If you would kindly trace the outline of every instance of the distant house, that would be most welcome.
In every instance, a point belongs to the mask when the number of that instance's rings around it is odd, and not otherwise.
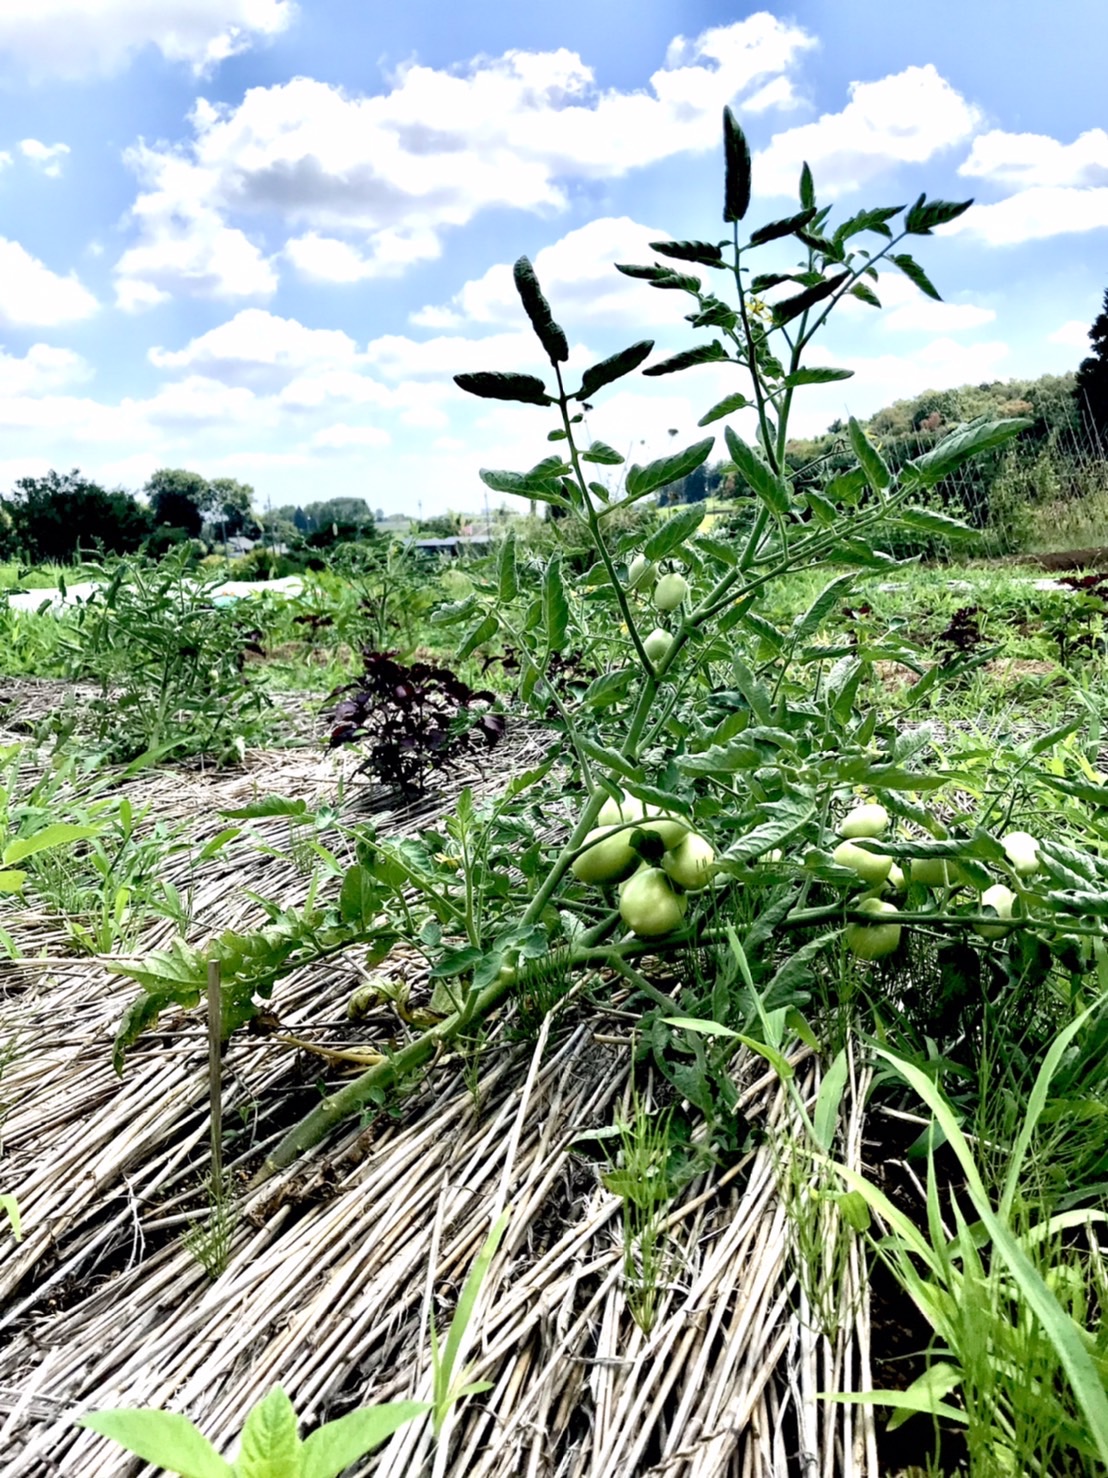
[[[421,551],[455,558],[466,547],[481,549],[487,549],[492,541],[488,533],[478,535],[461,535],[442,538],[429,538],[409,540],[407,547]]]

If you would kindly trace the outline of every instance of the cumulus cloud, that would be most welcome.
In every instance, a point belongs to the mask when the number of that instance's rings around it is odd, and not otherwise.
[[[63,160],[71,151],[67,144],[60,142],[49,146],[37,139],[27,138],[20,141],[19,148],[23,156],[33,164],[40,168],[43,174],[52,178],[60,177]]]
[[[1000,246],[1044,239],[1061,234],[1085,232],[1108,226],[1108,186],[1084,188],[1073,186],[1034,186],[995,203],[978,205],[957,220],[937,229],[937,234],[954,234],[969,233],[989,245]]]
[[[20,243],[0,237],[0,325],[49,327],[86,318],[97,310],[97,301],[72,272],[64,276],[56,273],[28,252]]]
[[[0,396],[37,394],[47,392],[92,378],[93,369],[83,357],[70,349],[38,343],[31,346],[23,356],[13,356],[0,347]]]
[[[1108,131],[1098,128],[1085,131],[1073,143],[1065,144],[1050,136],[994,130],[980,135],[975,139],[969,156],[959,168],[959,174],[1024,188],[1036,186],[1108,186]]]
[[[568,206],[570,181],[612,179],[659,160],[717,146],[721,105],[785,106],[792,100],[785,73],[815,41],[803,30],[763,13],[675,41],[645,90],[603,89],[577,52],[510,52],[446,71],[413,63],[398,69],[387,91],[369,97],[302,76],[276,86],[251,88],[236,107],[200,99],[191,113],[193,138],[179,145],[140,146],[127,155],[143,184],[132,214],[141,239],[120,264],[126,302],[138,307],[175,284],[230,296],[272,291],[272,265],[228,220],[254,218],[302,228],[284,247],[296,270],[315,281],[350,282],[393,273],[439,254],[443,230],[465,225],[480,212],[497,207],[551,214]],[[222,258],[234,258],[234,270],[220,271]]]
[[[123,67],[136,53],[148,46],[156,48],[168,62],[185,64],[201,75],[223,60],[283,31],[296,15],[293,0],[5,0],[0,7],[0,60],[37,81],[47,77],[70,78],[109,74]]]
[[[925,295],[907,278],[891,267],[887,267],[874,287],[883,309],[876,320],[882,332],[912,332],[932,335],[945,335],[974,329],[995,321],[995,309],[967,302],[937,301]],[[869,319],[875,316],[872,308],[847,295],[835,310],[837,322],[848,318]]]
[[[1049,342],[1080,351],[1086,354],[1090,353],[1089,322],[1085,320],[1068,320],[1047,336]]]
[[[311,439],[311,446],[316,449],[331,452],[363,448],[382,447],[390,445],[391,437],[387,431],[380,427],[352,425],[347,423],[336,423],[315,433]]]
[[[919,164],[967,139],[980,122],[980,111],[957,92],[931,64],[914,66],[874,82],[851,82],[849,103],[839,112],[823,114],[817,121],[783,131],[753,161],[756,192],[795,196],[802,164],[809,162],[820,195],[831,196],[860,187],[898,164]]]
[[[271,383],[282,384],[306,367],[353,362],[357,352],[354,340],[342,330],[310,329],[295,319],[280,317],[263,309],[243,309],[224,323],[195,338],[178,351],[156,346],[147,351],[150,362],[162,370],[198,370],[222,381],[248,384]]]

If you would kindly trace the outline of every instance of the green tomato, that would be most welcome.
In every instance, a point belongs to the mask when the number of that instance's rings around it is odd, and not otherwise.
[[[683,576],[672,571],[660,579],[654,588],[653,599],[655,607],[664,612],[671,612],[681,605],[689,593],[689,584]]]
[[[888,877],[892,864],[892,859],[886,855],[872,852],[857,846],[852,840],[844,840],[834,850],[832,854],[833,860],[840,866],[851,869],[864,881],[871,884],[882,883]]]
[[[647,867],[635,874],[622,888],[619,903],[619,912],[625,924],[640,938],[655,938],[670,933],[681,921],[687,909],[687,896],[675,892],[664,872],[658,868]]]
[[[643,640],[643,647],[646,654],[652,664],[657,665],[661,663],[668,654],[671,647],[673,638],[664,628],[657,627]]]
[[[686,833],[681,841],[662,858],[662,868],[673,882],[686,891],[697,891],[707,886],[715,873],[715,853],[708,841],[696,832],[691,831]]]
[[[887,879],[888,885],[898,892],[904,891],[907,885],[907,881],[904,873],[895,861],[891,865]]]
[[[1039,840],[1027,832],[1017,831],[1008,834],[1000,841],[1016,874],[1021,877],[1029,877],[1037,871],[1039,866]]]
[[[981,908],[993,908],[1001,920],[1011,919],[1016,896],[1005,884],[996,884],[985,890],[980,899]],[[983,939],[990,940],[1002,937],[1009,931],[1003,924],[991,925],[975,924],[973,929]]]
[[[881,958],[895,951],[900,941],[901,929],[900,924],[888,924],[850,923],[844,931],[844,941],[848,949],[859,958],[870,960]],[[896,906],[876,898],[865,898],[858,905],[859,910],[876,918],[897,911]]]
[[[955,888],[961,886],[964,880],[956,861],[932,857],[911,859],[909,865],[909,878],[914,883],[921,883],[930,888]]]
[[[875,838],[883,835],[887,827],[889,818],[887,810],[880,804],[873,803],[857,806],[841,820],[838,827],[839,836],[847,839],[864,838]]]
[[[657,577],[657,565],[648,559],[644,554],[640,553],[632,560],[628,569],[627,585],[632,591],[640,591],[644,589]]]
[[[588,833],[584,842],[593,844],[577,856],[571,865],[571,871],[579,881],[600,886],[618,882],[633,872],[642,860],[631,845],[632,828],[611,832],[609,828],[599,827]]]
[[[645,804],[633,797],[629,797],[621,792],[619,802],[609,797],[604,801],[595,823],[598,828],[618,825],[624,822],[642,819],[646,813]]]

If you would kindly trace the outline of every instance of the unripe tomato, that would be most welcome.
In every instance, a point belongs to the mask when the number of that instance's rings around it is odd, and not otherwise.
[[[864,838],[875,838],[883,835],[887,827],[889,818],[887,810],[880,804],[873,803],[857,806],[841,820],[838,827],[839,836],[847,839]]]
[[[651,663],[656,665],[661,663],[668,654],[673,640],[671,636],[664,628],[657,627],[643,640],[643,648]]]
[[[907,881],[904,873],[895,861],[891,865],[886,881],[897,892],[904,891],[907,885]]]
[[[888,876],[892,865],[892,859],[887,855],[875,853],[859,847],[852,840],[844,840],[833,850],[832,857],[838,865],[851,869],[861,878],[868,883],[874,884],[883,882]]]
[[[873,960],[889,955],[896,950],[900,940],[901,928],[900,924],[888,924],[850,923],[844,931],[844,941],[848,949],[859,958]],[[880,899],[867,897],[858,904],[859,910],[878,919],[881,915],[898,912],[895,906]]]
[[[961,886],[964,880],[956,862],[947,858],[912,858],[909,865],[910,880],[914,883],[921,883],[930,888],[953,888]]]
[[[982,908],[993,908],[1001,920],[1011,919],[1016,896],[1005,884],[996,884],[986,889],[979,900]],[[976,924],[973,929],[982,938],[988,940],[1003,937],[1009,930],[1002,924],[992,925]]]
[[[678,573],[672,572],[660,578],[654,590],[653,599],[655,607],[664,612],[672,612],[686,599],[690,588],[686,579]]]
[[[673,882],[686,891],[697,891],[707,886],[715,872],[715,853],[708,841],[696,832],[690,830],[674,848],[666,853],[662,860],[662,868]]]
[[[662,869],[647,867],[634,875],[622,888],[619,903],[619,912],[625,924],[640,938],[654,938],[670,933],[681,921],[687,909],[687,896],[675,892]]]
[[[642,819],[646,813],[646,806],[636,798],[621,793],[619,801],[608,797],[602,806],[595,823],[598,828],[618,825],[623,822]]]
[[[571,865],[572,874],[580,881],[600,886],[616,882],[628,876],[642,861],[629,842],[634,830],[629,828],[612,833],[605,828],[596,828],[586,836],[585,843],[594,843],[577,856]]]
[[[1039,840],[1027,832],[1015,831],[1001,839],[1001,843],[1015,872],[1021,877],[1028,877],[1035,873],[1039,866]]]
[[[657,574],[657,566],[644,555],[640,553],[632,560],[628,569],[628,586],[631,590],[640,591],[646,588],[655,578]]]

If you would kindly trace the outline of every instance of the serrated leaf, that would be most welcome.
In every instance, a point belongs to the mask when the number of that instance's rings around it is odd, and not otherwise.
[[[995,420],[982,417],[957,428],[930,450],[906,464],[901,474],[905,481],[931,486],[956,467],[977,454],[1003,444],[1034,424],[1029,418],[1010,418]]]
[[[751,233],[749,247],[755,247],[792,234],[810,223],[816,214],[814,204],[794,215],[768,223]]]
[[[631,683],[641,675],[640,669],[628,667],[602,674],[592,681],[581,697],[581,703],[586,706],[604,708],[620,701],[626,696]]]
[[[816,814],[816,806],[812,801],[797,797],[790,797],[773,805],[772,814],[749,831],[738,841],[727,848],[725,857],[747,863],[770,849],[781,846],[809,824]]]
[[[587,462],[604,465],[621,465],[625,459],[623,455],[609,445],[601,441],[594,441],[585,452],[581,453],[581,459]]]
[[[271,794],[243,807],[228,809],[221,809],[219,815],[229,819],[258,819],[276,817],[286,817],[291,819],[308,818],[309,810],[306,801],[301,798],[290,798]]]
[[[698,241],[681,241],[658,241],[649,243],[651,250],[674,259],[686,261],[712,266],[724,266],[720,245]]]
[[[852,296],[872,307],[881,308],[881,302],[874,292],[864,283],[858,282],[849,290]]]
[[[535,376],[518,373],[494,372],[474,372],[454,375],[454,382],[463,390],[478,397],[513,401],[544,406],[555,403],[552,397],[547,393],[542,381]]]
[[[641,769],[617,750],[599,744],[583,735],[579,735],[578,741],[585,754],[600,765],[613,771],[623,778],[638,782],[642,781],[643,777]]]
[[[481,469],[479,475],[483,483],[494,491],[508,493],[528,499],[536,499],[564,507],[568,506],[559,481],[535,478],[525,473],[492,469]]]
[[[335,1478],[383,1442],[404,1424],[431,1410],[430,1402],[402,1401],[371,1406],[356,1410],[321,1427],[304,1439],[301,1451],[301,1478]]]
[[[898,514],[899,520],[908,527],[923,532],[939,535],[951,541],[972,541],[982,537],[981,532],[960,520],[933,509],[909,505],[900,508]]]
[[[664,557],[684,543],[697,529],[705,517],[705,510],[697,503],[681,509],[665,520],[644,545],[643,552],[648,560],[655,561]]]
[[[108,1438],[146,1462],[182,1475],[186,1478],[234,1478],[234,1470],[190,1421],[181,1414],[149,1409],[110,1409],[90,1412],[78,1419],[77,1424]]]
[[[697,426],[703,427],[723,417],[743,409],[750,405],[749,399],[742,393],[736,392],[719,401],[699,419]]]
[[[935,227],[948,223],[962,215],[973,203],[972,199],[957,203],[940,200],[926,201],[926,195],[922,194],[906,214],[904,223],[906,231],[910,234],[929,235]]]
[[[793,388],[800,385],[829,383],[853,377],[854,370],[817,366],[802,368],[785,376],[782,383],[787,388]]]
[[[437,607],[430,615],[430,624],[443,625],[457,624],[466,619],[478,606],[477,596],[471,594],[460,601],[445,603]],[[232,815],[236,813],[225,811],[224,815]]]
[[[796,618],[789,638],[797,648],[816,633],[824,623],[828,615],[836,606],[854,580],[852,572],[834,578],[820,591],[804,613]]]
[[[891,472],[879,453],[866,436],[856,418],[851,416],[848,422],[848,431],[850,443],[869,485],[874,491],[879,493],[889,486],[891,479]]]
[[[751,196],[751,156],[748,143],[730,108],[725,106],[723,117],[725,168],[725,196],[723,218],[726,223],[741,221],[748,210]]]
[[[824,528],[834,527],[839,515],[834,505],[815,489],[808,489],[805,494],[805,500],[812,513],[814,521]]]
[[[644,377],[655,377],[679,371],[699,364],[720,362],[730,360],[724,346],[714,339],[710,344],[696,347],[679,353],[650,366],[643,371]]]
[[[754,276],[749,285],[749,291],[756,295],[784,282],[800,282],[807,287],[815,284],[802,282],[809,274],[771,272]],[[811,274],[819,280],[823,280],[820,274]]]
[[[725,430],[725,437],[728,449],[739,473],[754,492],[776,515],[783,515],[789,509],[790,493],[788,484],[728,426]]]
[[[941,297],[923,270],[909,254],[890,254],[889,259],[907,276],[912,283],[929,297],[937,301],[942,301]]]
[[[581,400],[590,400],[599,389],[632,372],[648,357],[654,346],[654,340],[640,341],[589,367],[583,374],[581,387],[574,398]]]
[[[863,469],[859,467],[834,477],[823,489],[824,496],[830,501],[852,507],[858,500],[858,496],[866,485],[866,477]]]
[[[497,567],[498,597],[500,602],[507,603],[515,599],[519,592],[515,534],[509,532],[501,544],[498,552]]]
[[[553,319],[549,304],[541,290],[531,262],[526,256],[521,256],[514,265],[513,272],[514,281],[524,307],[538,338],[552,362],[566,362],[569,354],[565,333]]]
[[[626,478],[626,490],[629,499],[637,499],[682,478],[705,462],[714,444],[715,437],[709,437],[671,456],[658,459],[641,467],[634,463],[629,469]]]
[[[456,659],[461,662],[493,638],[499,629],[499,623],[495,615],[490,612],[468,632],[456,650]]]
[[[830,278],[821,279],[820,283],[771,306],[774,327],[781,327],[788,323],[811,307],[834,294],[850,274],[844,272]]]
[[[675,275],[672,269],[652,264],[626,264],[616,263],[614,268],[622,274],[636,279],[651,282],[668,279],[672,279]]]
[[[555,555],[550,560],[544,572],[542,587],[542,601],[543,623],[547,647],[551,652],[563,650],[569,623],[569,608],[562,577],[560,556]]]

